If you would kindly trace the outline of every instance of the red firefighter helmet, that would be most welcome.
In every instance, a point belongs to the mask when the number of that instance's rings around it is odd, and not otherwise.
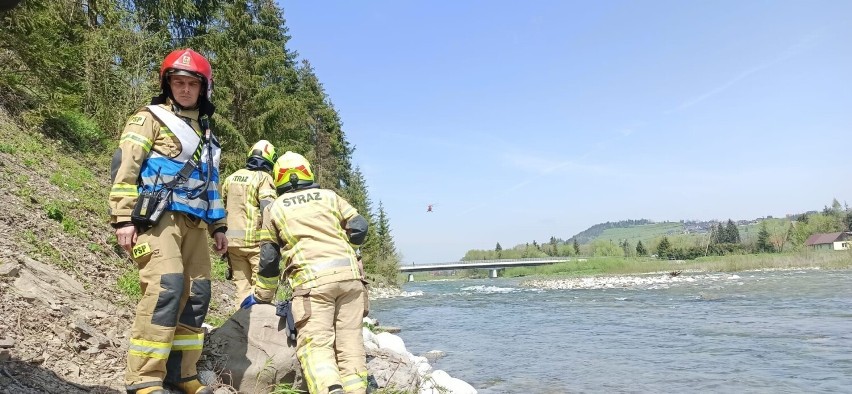
[[[207,59],[192,49],[187,48],[173,51],[166,56],[160,70],[161,88],[165,91],[168,86],[167,78],[172,75],[184,75],[193,76],[201,79],[202,83],[202,89],[206,91],[206,97],[209,101],[213,88],[212,68]]]

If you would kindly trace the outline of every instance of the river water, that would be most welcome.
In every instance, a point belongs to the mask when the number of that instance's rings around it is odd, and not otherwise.
[[[371,315],[383,325],[401,326],[400,335],[410,352],[419,355],[431,350],[443,350],[447,355],[431,365],[473,385],[480,394],[604,392],[665,393],[701,392],[736,393],[852,393],[852,271],[796,270],[697,275],[695,281],[614,288],[567,290],[542,290],[522,286],[522,279],[492,279],[416,282],[403,285],[406,296],[372,301]]]

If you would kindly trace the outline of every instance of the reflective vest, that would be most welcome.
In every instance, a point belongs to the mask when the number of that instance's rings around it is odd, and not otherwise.
[[[173,211],[183,212],[201,219],[209,224],[225,217],[225,210],[218,188],[221,148],[211,132],[210,140],[200,145],[201,136],[189,125],[171,112],[159,106],[151,105],[146,107],[181,141],[181,153],[175,158],[166,157],[153,150],[143,163],[140,171],[141,185],[138,191],[156,191],[175,179],[188,161],[193,160],[197,165],[186,179],[179,182],[173,187],[172,200],[167,209]],[[208,180],[208,167],[212,172]]]

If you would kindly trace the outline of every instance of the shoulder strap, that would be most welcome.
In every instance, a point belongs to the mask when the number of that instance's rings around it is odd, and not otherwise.
[[[189,125],[171,112],[157,105],[148,105],[146,108],[153,114],[173,132],[177,136],[181,143],[182,152],[174,159],[181,162],[187,162],[191,160],[202,140],[196,131]]]

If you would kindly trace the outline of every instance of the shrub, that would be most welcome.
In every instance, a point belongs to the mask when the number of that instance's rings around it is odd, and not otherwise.
[[[58,203],[54,202],[50,202],[45,206],[45,210],[48,217],[49,218],[59,222],[63,222],[64,215],[62,207]]]

